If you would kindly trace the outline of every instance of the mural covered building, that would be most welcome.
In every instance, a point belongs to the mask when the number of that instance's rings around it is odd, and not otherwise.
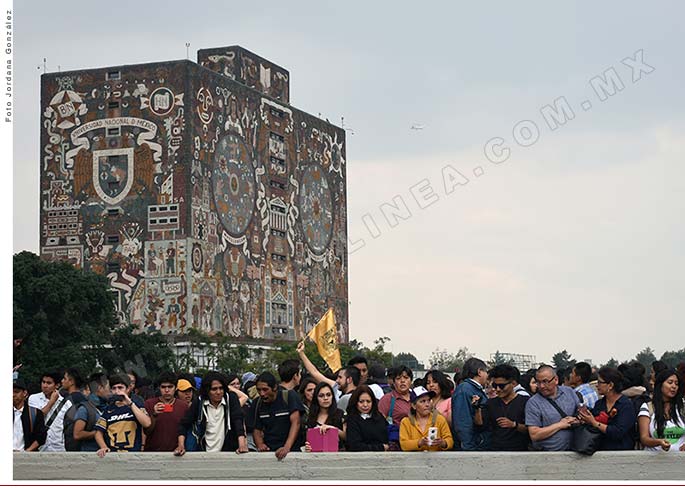
[[[347,240],[345,140],[344,130],[292,107],[289,100],[289,72],[238,46],[198,51],[198,64],[187,60],[43,74],[41,86],[41,254],[44,259],[63,260],[107,276],[122,320],[142,330],[183,336],[190,328],[244,338],[296,340],[310,329],[330,306],[335,310],[341,342],[348,341]]]

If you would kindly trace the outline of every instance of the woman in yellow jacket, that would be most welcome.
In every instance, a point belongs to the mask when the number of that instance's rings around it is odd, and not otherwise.
[[[439,451],[450,450],[453,446],[453,438],[448,424],[445,418],[432,408],[431,398],[435,396],[435,392],[427,391],[424,387],[420,386],[413,389],[414,399],[412,403],[410,416],[403,419],[400,426],[400,445],[403,451]]]

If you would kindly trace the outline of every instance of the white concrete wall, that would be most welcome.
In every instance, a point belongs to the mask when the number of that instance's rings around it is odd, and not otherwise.
[[[234,480],[238,479],[261,480],[501,480],[668,480],[685,481],[685,453],[648,453],[637,451],[624,452],[598,452],[590,458],[569,452],[550,453],[538,452],[496,453],[492,452],[396,453],[337,453],[317,454],[291,453],[280,463],[272,453],[252,453],[240,455],[229,453],[214,454],[190,453],[180,458],[168,453],[107,454],[104,459],[99,459],[95,453],[14,453],[14,480],[202,480]]]

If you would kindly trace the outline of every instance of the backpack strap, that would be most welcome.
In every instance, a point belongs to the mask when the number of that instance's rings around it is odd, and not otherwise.
[[[57,416],[63,407],[67,400],[66,398],[62,398],[62,399],[55,409],[53,411],[50,417],[45,424],[46,428],[49,429],[55,420]]]
[[[389,410],[387,418],[386,418],[390,424],[393,424],[392,419],[392,415],[394,410],[396,399],[395,397],[391,395],[391,403],[390,410]]]

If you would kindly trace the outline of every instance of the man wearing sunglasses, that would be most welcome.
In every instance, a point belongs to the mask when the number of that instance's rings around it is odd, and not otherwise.
[[[566,451],[571,449],[573,434],[571,428],[580,423],[577,417],[580,400],[572,388],[559,385],[559,380],[555,370],[551,366],[543,365],[536,372],[535,376],[538,386],[538,392],[527,402],[525,410],[525,419],[534,450],[557,451]]]
[[[515,387],[516,369],[512,366],[504,364],[496,366],[488,372],[492,381],[491,385],[498,397],[489,400],[487,412],[489,424],[492,428],[491,451],[527,451],[529,443],[528,431],[525,422],[525,408],[528,398],[517,394]]]

